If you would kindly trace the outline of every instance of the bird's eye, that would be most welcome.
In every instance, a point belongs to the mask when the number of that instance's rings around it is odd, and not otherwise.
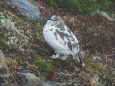
[[[54,21],[59,21],[56,19],[54,19]]]

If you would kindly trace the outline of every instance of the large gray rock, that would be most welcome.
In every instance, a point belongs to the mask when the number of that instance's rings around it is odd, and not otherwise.
[[[57,82],[53,81],[48,81],[44,79],[46,78],[42,77],[38,77],[35,75],[31,73],[17,73],[15,74],[0,74],[0,86],[6,86],[7,83],[9,85],[7,86],[18,86],[16,85],[21,86],[56,86],[59,84]],[[6,82],[8,82],[12,79],[13,80],[13,77],[10,76],[14,76],[16,80],[16,84],[15,81],[10,82],[9,84]]]
[[[12,5],[12,6],[17,8],[20,12],[20,13],[31,20],[42,20],[42,17],[40,11],[37,6],[36,6],[28,0],[5,0],[5,2]]]
[[[43,84],[43,86],[59,86],[59,84],[57,82],[53,81],[44,81]]]
[[[9,78],[10,80],[9,75],[10,74],[0,74],[0,86],[7,86],[8,80]]]
[[[42,77],[38,77],[31,73],[22,73],[18,74],[17,78],[19,79],[18,82],[19,80],[21,81],[17,83],[20,83],[21,86],[57,86],[58,83],[53,81],[49,81],[45,80],[46,79]]]
[[[5,60],[3,52],[0,50],[0,67],[3,67],[4,65]]]
[[[41,81],[41,79],[33,74],[31,73],[22,73],[18,74],[17,78],[21,81],[18,83],[22,86],[43,86],[43,81]]]
[[[16,81],[17,80],[15,84],[15,81],[10,82],[8,85],[11,86],[18,86],[16,85],[21,86],[43,86],[43,81],[41,81],[41,78],[34,75],[35,74],[29,73],[19,73],[15,74],[0,74],[0,86],[6,86],[6,83],[10,81],[11,78],[13,81],[13,77],[10,76],[15,76]]]

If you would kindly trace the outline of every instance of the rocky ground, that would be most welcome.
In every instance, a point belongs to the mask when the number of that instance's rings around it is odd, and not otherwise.
[[[61,17],[69,28],[71,29],[79,40],[80,44],[81,52],[80,50],[81,56],[81,57],[85,63],[85,67],[79,67],[81,66],[73,61],[75,60],[69,59],[65,61],[59,59],[55,59],[55,60],[50,58],[53,53],[53,51],[45,42],[42,35],[42,29],[45,22],[46,21],[37,21],[31,20],[26,17],[24,17],[23,13],[22,15],[18,8],[6,3],[2,0],[0,2],[0,86],[33,86],[33,84],[36,86],[91,86],[114,86],[115,84],[115,29],[115,21],[107,18],[106,16],[99,16],[101,15],[95,13],[94,15],[84,15],[76,14],[78,13],[73,14],[62,9],[49,7],[40,0],[37,2],[31,2],[38,6],[40,11],[42,15],[46,20],[50,18],[52,14],[53,15],[57,15]]]

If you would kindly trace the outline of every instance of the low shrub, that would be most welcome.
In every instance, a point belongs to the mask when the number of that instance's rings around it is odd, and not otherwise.
[[[43,0],[45,3],[51,6],[56,7],[63,8],[73,12],[88,13],[95,12],[97,10],[104,10],[104,11],[108,9],[113,7],[114,3],[113,5],[114,0]]]

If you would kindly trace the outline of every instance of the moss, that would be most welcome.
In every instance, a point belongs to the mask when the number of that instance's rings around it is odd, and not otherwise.
[[[97,74],[104,76],[109,76],[109,71],[105,68],[99,64],[94,64],[96,65],[92,65],[92,69],[93,68],[96,70],[94,71],[98,73]]]
[[[17,61],[19,64],[25,66],[27,62],[27,58],[25,57],[20,57]]]
[[[88,60],[85,61],[86,65],[86,68],[85,66],[84,71],[90,70],[89,71],[94,73],[92,74],[98,74],[100,76],[104,76],[108,77],[109,75],[109,71],[104,67],[100,64],[98,63],[93,63],[93,61],[92,61],[88,59]]]
[[[0,40],[0,46],[2,46],[6,45],[5,41],[1,39]]]
[[[49,74],[52,70],[54,68],[53,64],[51,60],[45,60],[40,57],[36,59],[36,63],[35,63],[37,67],[38,67],[41,72],[47,75],[49,75]]]

